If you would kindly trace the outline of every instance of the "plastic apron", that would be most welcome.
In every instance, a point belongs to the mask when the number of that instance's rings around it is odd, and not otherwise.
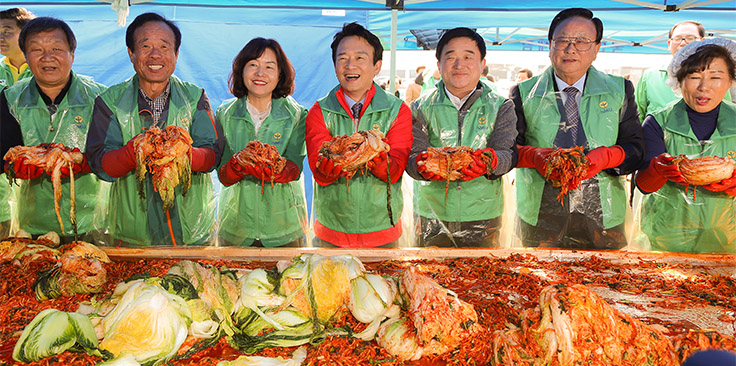
[[[720,252],[736,253],[736,197],[720,192],[714,192],[701,188],[694,192],[695,186],[688,186],[668,181],[664,186],[654,193],[644,195],[641,206],[641,228],[648,236],[652,249],[681,252]],[[690,158],[706,156],[736,157],[736,107],[728,102],[721,102],[716,129],[711,137],[702,144],[692,132],[684,101],[679,102],[653,115],[662,128],[667,152],[673,156],[683,154]]]
[[[219,235],[229,242],[238,245],[249,245],[257,238],[267,247],[283,245],[303,237],[308,228],[304,190],[300,180],[283,183],[262,182],[251,176],[247,176],[239,182],[222,189],[218,208],[220,224]],[[256,140],[275,146],[284,158],[295,163],[301,168],[306,153],[305,140],[305,121],[307,110],[290,97],[272,99],[271,114],[260,124],[257,133],[246,106],[247,97],[225,101],[216,112],[226,137],[226,146],[223,154],[222,165],[227,164],[232,156],[243,149],[251,141]]]
[[[61,143],[70,148],[77,147],[84,150],[95,99],[106,87],[87,78],[78,76],[72,72],[72,82],[66,95],[58,106],[57,112],[52,117],[46,105],[38,92],[34,78],[17,82],[15,86],[5,91],[10,111],[20,124],[24,144],[28,146],[43,143]],[[17,215],[20,228],[32,234],[44,234],[50,231],[61,232],[55,212],[53,186],[49,174],[43,174],[40,178],[31,180],[17,180],[19,187],[16,193],[18,205]],[[93,174],[75,175],[75,195],[78,232],[83,233],[102,227],[103,221],[102,213],[94,211],[104,208],[107,202],[108,187]],[[70,197],[70,178],[63,178],[60,205],[60,212],[64,225],[65,232],[61,236],[73,235],[73,230],[69,215],[71,202]]]
[[[190,188],[184,197],[181,185],[175,187],[175,206],[167,212],[163,211],[163,204],[158,192],[154,191],[151,175],[147,173],[145,184],[145,201],[139,197],[135,169],[124,176],[114,180],[111,187],[109,216],[111,233],[114,238],[135,245],[195,245],[204,243],[210,239],[215,229],[215,205],[212,180],[208,173],[192,172]],[[197,104],[204,90],[171,75],[170,79],[171,91],[166,126],[173,125],[187,128],[194,141],[192,145],[198,147],[215,142],[214,126],[206,111],[197,111]],[[139,117],[138,96],[138,80],[137,75],[124,82],[111,87],[100,96],[113,113],[111,124],[117,123],[122,133],[122,144],[152,125],[152,120]],[[118,147],[106,147],[111,150]]]
[[[369,170],[358,171],[349,181],[343,177],[326,186],[314,183],[314,204],[316,208],[316,217],[322,225],[333,230],[345,233],[369,233],[391,228],[387,206],[387,183],[377,178]],[[386,134],[397,116],[403,102],[399,99],[389,98],[387,93],[374,83],[376,92],[371,101],[365,109],[358,126],[357,130],[378,130]],[[321,108],[325,124],[332,136],[353,134],[356,130],[352,118],[339,103],[336,96],[339,85],[318,102]],[[394,222],[398,221],[402,211],[403,203],[401,184],[403,177],[391,185],[391,197],[390,201]]]
[[[616,144],[620,115],[625,98],[623,78],[602,73],[591,67],[588,72],[584,91],[578,108],[584,133],[579,135],[579,141],[566,140],[563,128],[567,119],[561,116],[562,103],[554,89],[555,78],[551,66],[545,72],[519,84],[527,124],[526,137],[527,145],[550,148],[561,147],[584,146],[586,152],[600,146],[611,146]],[[603,171],[593,178],[582,182],[579,188],[568,193],[565,206],[580,211],[599,222],[602,228],[609,228],[623,224],[626,210],[626,194],[624,186],[624,177],[614,177]],[[520,219],[533,226],[537,225],[542,200],[556,200],[557,189],[546,189],[545,185],[551,186],[535,168],[516,168],[517,210]],[[542,196],[544,191],[556,193]]]
[[[498,111],[506,99],[492,92],[489,86],[483,82],[482,94],[470,107],[459,127],[458,110],[445,94],[445,86],[441,81],[432,93],[422,97],[417,101],[417,105],[426,121],[428,129],[429,144],[433,147],[454,146],[468,146],[474,149],[488,148],[488,140],[493,130]],[[468,181],[457,180],[450,182],[446,200],[445,195],[446,181],[415,181],[414,207],[415,213],[427,218],[434,218],[450,222],[458,222],[486,220],[501,216],[503,208],[502,180],[490,180],[481,177]]]
[[[8,221],[11,219],[11,210],[10,203],[13,193],[8,180],[6,179],[0,179],[0,223]],[[5,63],[4,58],[0,60],[0,90],[13,85],[16,83],[10,70],[8,65]],[[18,81],[34,76],[29,68],[26,68],[18,77]]]

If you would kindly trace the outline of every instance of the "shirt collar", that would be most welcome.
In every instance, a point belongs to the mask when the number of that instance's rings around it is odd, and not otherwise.
[[[3,61],[9,68],[14,75],[15,80],[13,81],[16,81],[20,74],[21,74],[28,68],[28,64],[24,63],[18,68],[11,64],[9,58],[4,56]]]
[[[46,106],[50,106],[50,105],[54,104],[58,106],[63,100],[65,96],[68,92],[70,88],[72,81],[71,75],[69,79],[64,88],[60,92],[52,103],[50,97],[45,94],[41,89],[37,82],[35,84],[37,90]]]
[[[444,85],[445,92],[449,99],[458,110],[460,110],[464,104],[477,88],[477,87],[471,91],[466,95],[462,98],[459,98],[450,93],[448,89]]]
[[[141,94],[149,103],[149,104],[154,101],[161,100],[165,100],[167,99],[170,92],[171,83],[169,83],[165,89],[158,97],[154,98],[149,97],[142,88],[141,89],[139,85],[139,90]]]
[[[568,84],[561,79],[556,75],[556,72],[554,75],[556,83],[557,86],[559,91],[563,91],[566,88],[571,86],[576,88],[580,93],[581,96],[585,85],[585,81],[587,76],[587,71],[580,79],[571,85]]]
[[[346,94],[344,94],[346,105],[347,103],[348,109],[352,109],[352,106],[357,103],[359,102],[352,99]],[[365,101],[366,99],[365,96],[360,102],[364,104],[362,105],[365,105]]]

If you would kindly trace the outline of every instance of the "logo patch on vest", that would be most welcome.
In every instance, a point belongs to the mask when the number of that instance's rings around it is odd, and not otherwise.
[[[84,119],[81,115],[78,115],[74,117],[74,123],[77,128],[82,129],[86,126],[83,125]]]
[[[730,150],[727,152],[727,156],[732,159],[735,159],[736,161],[736,151],[732,150]]]
[[[187,117],[182,117],[180,121],[182,126],[188,128],[190,125],[190,119]]]
[[[376,131],[380,131],[380,125],[378,124],[373,124],[372,127],[373,130]]]
[[[489,129],[489,127],[487,125],[487,121],[486,117],[482,116],[480,117],[479,117],[477,122],[478,124],[477,128],[475,129],[478,131],[484,131]]]
[[[613,109],[608,107],[609,105],[607,101],[603,101],[599,103],[599,107],[601,108],[601,113],[612,112],[613,110]]]

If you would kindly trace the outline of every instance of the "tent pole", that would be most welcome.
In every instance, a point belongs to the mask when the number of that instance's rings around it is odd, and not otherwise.
[[[389,91],[392,95],[396,91],[396,87],[395,83],[396,77],[396,62],[397,40],[397,19],[398,9],[392,9],[391,18],[391,33],[390,56],[391,57],[390,64],[390,76],[388,84],[390,87]]]

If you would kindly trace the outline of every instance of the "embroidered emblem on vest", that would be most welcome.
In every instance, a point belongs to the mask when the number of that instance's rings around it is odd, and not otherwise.
[[[727,156],[732,159],[735,159],[736,161],[736,151],[732,150],[730,150],[727,152]]]
[[[601,108],[601,113],[611,112],[613,111],[612,108],[608,108],[609,105],[607,101],[603,101],[599,103],[599,107]]]
[[[486,118],[487,117],[479,117],[478,122],[478,124],[482,126],[483,125],[485,125],[487,121]]]
[[[378,124],[373,124],[372,127],[373,130],[376,131],[380,131],[380,125]]]
[[[278,132],[275,132],[273,136],[275,140],[280,140],[282,138],[282,134]]]

